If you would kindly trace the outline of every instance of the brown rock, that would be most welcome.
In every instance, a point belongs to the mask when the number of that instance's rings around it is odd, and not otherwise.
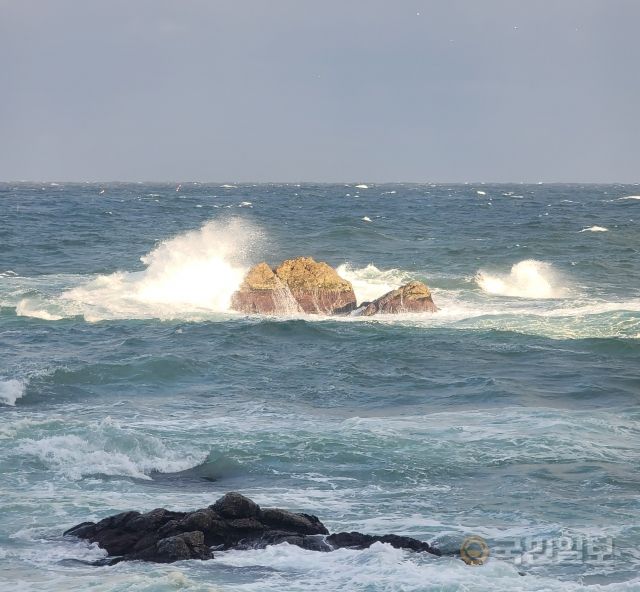
[[[369,303],[364,304],[360,314],[364,316],[370,316],[376,314],[402,313],[423,312],[435,312],[438,310],[432,299],[431,293],[429,289],[424,283],[417,281],[413,281],[396,289]]]
[[[294,314],[302,311],[288,288],[275,274],[266,262],[262,262],[249,270],[240,287],[232,296],[230,307],[234,310],[251,314]]]
[[[340,277],[334,269],[324,262],[316,262],[312,257],[300,257],[284,261],[275,271],[276,276],[289,288],[294,298],[304,312],[314,314],[342,314],[350,312],[356,308],[356,298],[351,283]]]
[[[248,313],[277,314],[294,314],[300,312],[315,314],[342,314],[350,312],[356,308],[356,297],[350,282],[341,278],[335,270],[324,262],[317,262],[309,257],[301,257],[284,261],[274,272],[266,263],[259,263],[249,271],[238,291],[233,294],[231,304],[232,309]]]

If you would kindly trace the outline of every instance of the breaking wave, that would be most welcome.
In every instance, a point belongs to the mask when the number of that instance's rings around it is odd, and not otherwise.
[[[227,223],[209,222],[197,230],[190,231],[163,242],[140,260],[147,268],[139,272],[120,271],[107,275],[101,275],[90,281],[64,292],[52,302],[43,302],[35,298],[22,299],[15,309],[18,315],[31,316],[47,320],[57,320],[64,317],[80,315],[89,321],[124,318],[196,318],[200,315],[228,311],[232,293],[238,288],[248,268],[247,260],[262,238],[261,232],[244,222],[232,221]]]
[[[16,401],[24,396],[26,391],[26,382],[21,380],[13,379],[7,380],[0,380],[0,404],[3,404],[11,406],[15,406]]]
[[[608,228],[600,226],[594,225],[595,226],[588,227],[581,230],[578,232],[607,232]]]
[[[181,471],[200,465],[207,458],[208,452],[186,449],[174,445],[168,447],[157,437],[133,430],[120,427],[117,423],[108,418],[97,424],[93,425],[90,433],[66,434],[55,435],[39,439],[26,438],[18,442],[17,450],[21,454],[34,457],[48,468],[72,480],[77,480],[89,475],[120,476],[149,480],[153,472],[169,473]]]
[[[514,264],[508,274],[491,274],[482,270],[477,273],[475,280],[479,287],[488,294],[523,298],[534,299],[561,298],[567,295],[568,291],[562,280],[551,264],[541,261],[530,259]]]
[[[345,279],[351,282],[355,292],[358,303],[373,300],[396,288],[409,281],[411,277],[409,273],[398,269],[392,269],[385,271],[381,270],[374,265],[370,264],[363,268],[354,268],[348,262],[337,267],[338,274]]]

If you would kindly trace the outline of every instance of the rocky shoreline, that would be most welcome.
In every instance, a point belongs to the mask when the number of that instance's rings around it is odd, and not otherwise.
[[[331,534],[316,516],[274,508],[262,508],[252,500],[236,492],[229,492],[208,507],[189,512],[177,512],[159,508],[143,514],[134,510],[114,515],[97,522],[84,522],[69,529],[63,534],[96,543],[108,553],[107,564],[136,560],[165,563],[191,559],[206,560],[214,558],[214,551],[234,549],[242,550],[260,548],[285,542],[309,550],[327,552],[342,548],[365,549],[377,542],[387,543],[394,547],[441,556],[440,551],[429,544],[414,538],[390,534],[381,536],[352,532],[340,532]]]
[[[429,289],[423,282],[413,281],[394,290],[371,302],[358,303],[352,284],[339,275],[336,270],[324,262],[316,262],[312,257],[299,257],[294,259],[286,260],[273,269],[265,261],[249,269],[240,287],[231,297],[231,308],[236,311],[251,314],[291,314],[302,313],[313,314],[370,316],[376,314],[388,314],[426,312],[434,312],[438,311]]]

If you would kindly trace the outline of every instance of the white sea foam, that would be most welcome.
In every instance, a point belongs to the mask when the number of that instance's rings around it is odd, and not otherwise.
[[[360,303],[373,300],[409,281],[410,277],[408,273],[397,269],[392,269],[385,271],[378,269],[375,265],[370,264],[363,268],[355,268],[347,263],[337,267],[338,274],[352,283],[358,303]]]
[[[619,198],[617,199],[622,200],[640,200],[640,196],[638,195],[633,195],[631,196],[627,196]]]
[[[6,380],[0,380],[0,404],[3,404],[11,406],[15,406],[16,401],[24,396],[26,391],[26,382],[21,380],[13,379]]]
[[[241,282],[248,268],[246,262],[261,239],[261,233],[244,222],[232,221],[227,223],[209,222],[198,230],[190,231],[163,242],[141,259],[147,269],[139,272],[120,271],[112,274],[99,276],[92,280],[64,292],[45,307],[39,299],[28,298],[21,301],[16,308],[18,314],[55,321],[63,316],[83,315],[87,321],[95,321],[112,318],[193,318],[228,311],[231,296]]]
[[[371,218],[367,216],[364,216],[362,219],[362,221],[368,222],[372,222]]]
[[[169,448],[159,438],[130,429],[121,428],[117,423],[108,418],[92,426],[90,433],[56,435],[38,439],[26,438],[17,442],[18,453],[35,457],[52,470],[72,480],[78,480],[87,475],[124,476],[150,480],[149,474],[153,472],[174,472],[188,469],[201,464],[206,458],[209,450],[199,450],[173,445]]]
[[[562,280],[551,264],[541,261],[530,259],[514,264],[508,274],[494,274],[481,270],[477,273],[475,280],[479,287],[488,294],[536,299],[545,298],[561,298],[567,294],[567,287],[563,285]]]
[[[359,184],[355,186],[355,187],[359,189],[368,189],[369,187],[368,185],[364,184]]]
[[[607,232],[608,228],[600,226],[594,225],[595,226],[588,227],[581,230],[578,232]]]

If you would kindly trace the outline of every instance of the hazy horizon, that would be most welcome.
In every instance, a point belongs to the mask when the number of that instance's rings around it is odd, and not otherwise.
[[[333,0],[317,5],[286,0],[207,3],[203,0],[88,3],[77,0],[0,0],[0,69],[4,89],[0,104],[0,180],[93,182],[380,183],[638,183],[640,120],[637,113],[640,79],[634,73],[640,60],[635,28],[640,16],[640,3],[629,0],[579,0],[528,2],[520,0],[384,2],[380,0],[343,3]]]

